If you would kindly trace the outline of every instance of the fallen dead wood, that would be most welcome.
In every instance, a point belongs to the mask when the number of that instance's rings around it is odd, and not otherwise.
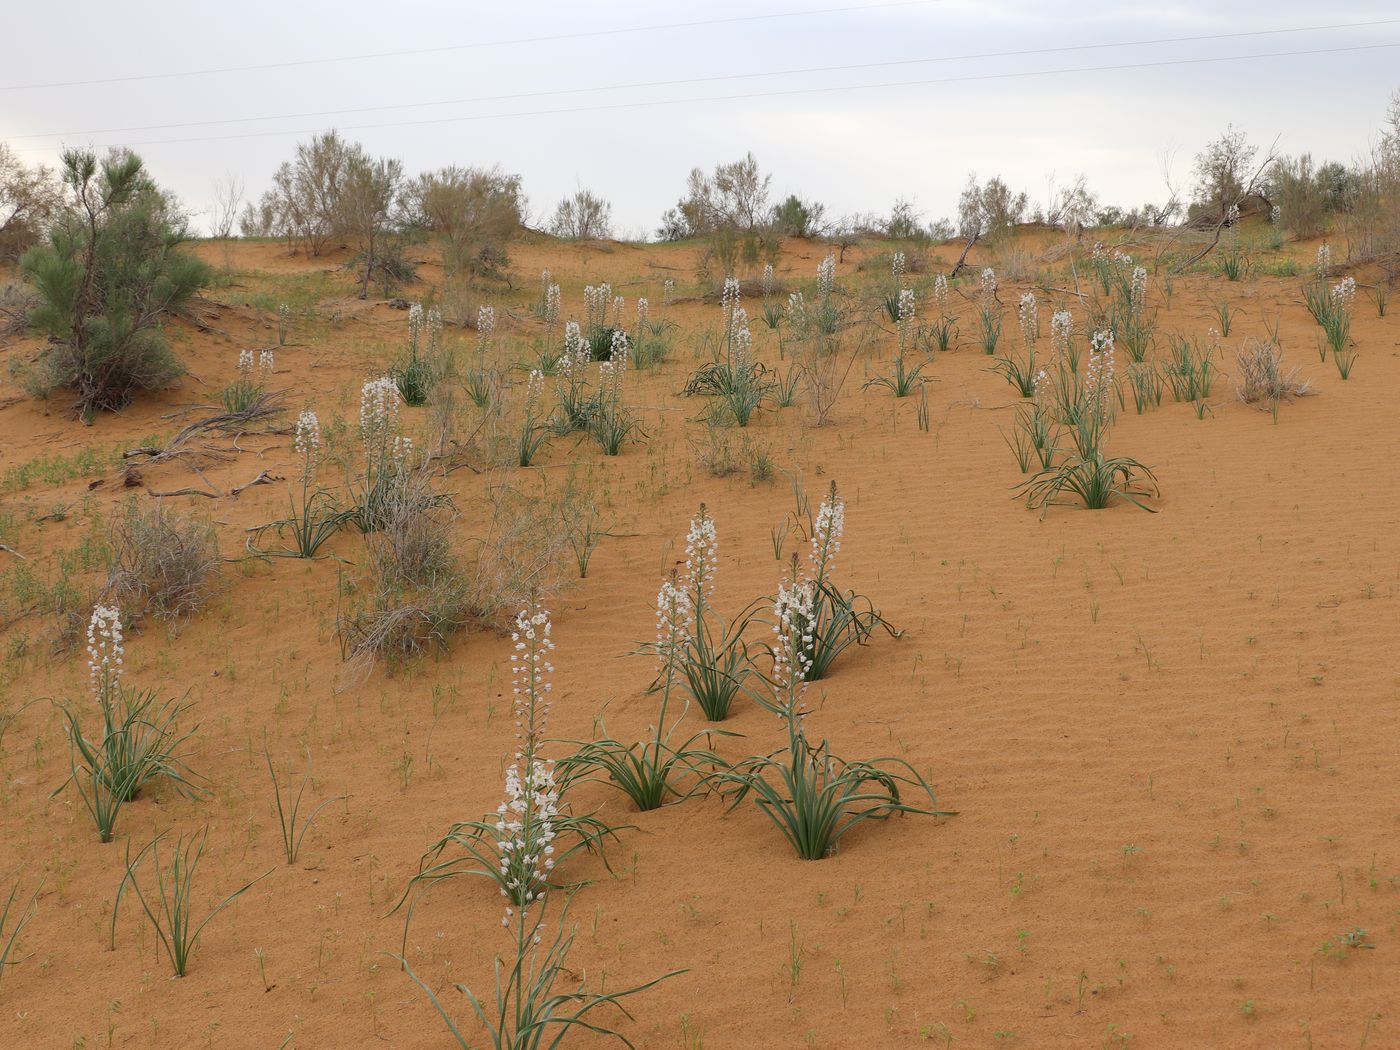
[[[190,487],[160,492],[147,488],[147,493],[151,496],[157,498],[184,496],[201,496],[207,498],[219,498],[221,493]]]
[[[268,471],[264,470],[257,475],[254,479],[243,485],[232,488],[230,492],[235,498],[247,489],[259,485],[270,484],[274,482],[283,480],[282,476],[273,475]]]
[[[176,434],[164,448],[153,446],[141,446],[126,450],[122,454],[122,459],[148,458],[150,462],[161,462],[180,454],[188,442],[197,435],[216,431],[223,433],[240,432],[248,425],[271,417],[282,411],[282,394],[278,392],[265,392],[257,396],[245,411],[219,413],[190,423]]]

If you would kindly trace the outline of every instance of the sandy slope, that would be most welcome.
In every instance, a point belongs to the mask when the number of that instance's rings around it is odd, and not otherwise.
[[[1015,393],[971,344],[933,362],[928,434],[916,428],[914,403],[850,383],[831,428],[803,428],[798,408],[760,414],[750,434],[815,497],[835,478],[849,503],[839,574],[907,632],[850,654],[814,692],[813,727],[849,756],[901,755],[927,774],[952,819],[908,818],[862,827],[828,861],[797,861],[752,805],[728,815],[715,799],[637,815],[600,788],[581,796],[626,829],[609,873],[594,860],[570,865],[570,876],[594,879],[573,901],[576,969],[612,988],[682,967],[689,972],[636,999],[625,1033],[642,1047],[1120,1046],[1400,1047],[1396,1000],[1400,702],[1393,659],[1400,566],[1394,408],[1400,389],[1400,328],[1357,300],[1358,366],[1347,383],[1317,358],[1297,279],[1179,277],[1160,328],[1204,335],[1220,297],[1240,307],[1229,348],[1279,316],[1285,355],[1313,378],[1317,394],[1269,414],[1235,403],[1231,381],[1219,382],[1205,420],[1180,403],[1120,419],[1111,446],[1155,467],[1163,493],[1157,512],[1055,510],[1042,519],[1008,497],[1020,476],[997,430],[1010,422]],[[67,771],[59,718],[47,701],[26,709],[5,735],[0,873],[45,886],[18,965],[0,980],[0,1045],[19,1047],[443,1047],[451,1044],[428,1004],[385,954],[401,949],[402,916],[386,916],[423,851],[452,822],[494,809],[511,740],[508,642],[486,633],[462,638],[442,658],[341,691],[334,628],[337,562],[230,562],[221,596],[188,624],[148,626],[128,644],[130,677],[172,695],[190,689],[202,723],[194,763],[214,792],[199,804],[168,795],[131,806],[119,829],[139,846],[158,830],[212,828],[197,897],[203,903],[272,868],[272,873],[209,927],[188,978],[174,982],[131,901],[123,905],[113,952],[107,935],[125,847],[99,844],[74,795],[48,796]],[[682,329],[675,360],[632,385],[651,439],[614,459],[557,441],[534,472],[561,484],[571,464],[588,464],[618,523],[584,580],[556,602],[556,736],[586,738],[603,706],[615,735],[647,725],[649,664],[625,654],[652,634],[654,591],[701,499],[717,518],[723,553],[719,600],[731,612],[777,583],[770,531],[794,506],[791,483],[711,478],[695,461],[697,404],[677,398],[699,331],[719,325],[719,307],[690,301],[672,310]],[[212,322],[228,336],[181,327],[175,343],[194,373],[176,392],[86,428],[15,395],[0,404],[0,469],[94,444],[108,451],[175,428],[162,414],[209,397],[233,374],[237,349],[273,340],[264,314],[235,305]],[[276,374],[291,399],[354,421],[359,387],[403,342],[404,314],[338,297],[339,323],[294,333]],[[450,981],[487,987],[492,953],[506,947],[498,896],[484,879],[444,884],[418,908],[406,947],[415,970],[465,1011]],[[585,278],[659,304],[665,275],[689,283],[691,248],[525,246],[515,252],[510,338],[539,332],[527,309],[542,265],[564,282],[565,313],[578,313]],[[36,559],[73,546],[122,495],[114,470],[89,494],[87,477],[4,495],[12,545]],[[313,752],[319,797],[350,793],[321,816],[296,867],[283,865],[260,740],[265,731],[280,767],[302,769],[301,747]],[[7,702],[80,695],[86,672],[79,653],[52,654],[39,620],[8,628],[33,640],[4,664]],[[221,500],[178,500],[217,522],[225,556],[241,554],[243,528],[282,515],[286,488],[274,484]],[[326,261],[290,261],[273,245],[237,247],[238,285],[209,294],[232,304],[266,282],[321,273]],[[242,453],[206,469],[221,492],[267,469],[290,474],[289,437],[244,439]],[[720,749],[734,757],[778,746],[777,720],[744,705]],[[448,477],[469,533],[485,480],[462,469]],[[808,280],[824,249],[792,244],[779,269]],[[145,472],[151,489],[200,484],[178,463]],[[1354,927],[1366,929],[1371,949],[1320,950]],[[67,521],[24,524],[60,501],[73,505]],[[332,546],[353,563],[363,542],[347,533]],[[760,354],[774,350],[754,316]],[[265,991],[253,949],[266,953]]]

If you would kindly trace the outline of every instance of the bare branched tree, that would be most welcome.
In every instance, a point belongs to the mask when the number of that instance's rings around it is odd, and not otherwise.
[[[611,204],[587,189],[580,189],[575,194],[560,201],[550,224],[550,230],[554,235],[567,240],[595,240],[612,236]]]

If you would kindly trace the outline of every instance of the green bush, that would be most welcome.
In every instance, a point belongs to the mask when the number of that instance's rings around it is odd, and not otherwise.
[[[178,309],[211,279],[211,271],[203,262],[176,249],[188,236],[188,227],[173,200],[153,183],[136,155],[115,150],[100,162],[92,151],[69,150],[64,153],[61,172],[67,195],[65,211],[49,231],[48,242],[30,249],[21,259],[21,270],[39,294],[40,302],[30,321],[56,341],[38,364],[30,387],[42,391],[63,388],[76,392],[75,408],[86,420],[99,410],[120,410],[140,391],[169,387],[184,372],[159,329],[163,315]]]

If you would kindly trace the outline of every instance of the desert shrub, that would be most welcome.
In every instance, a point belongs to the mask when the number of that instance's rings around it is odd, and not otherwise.
[[[1340,224],[1347,240],[1348,256],[1352,261],[1379,258],[1393,279],[1395,272],[1394,256],[1400,255],[1400,177],[1400,90],[1391,96],[1383,131],[1370,156],[1357,163],[1348,174],[1346,201]]]
[[[170,510],[159,500],[145,509],[132,498],[111,523],[109,539],[111,554],[105,594],[131,612],[169,619],[193,612],[211,598],[219,576],[220,554],[211,524]]]
[[[337,625],[348,674],[366,673],[377,658],[406,659],[433,649],[445,649],[450,636],[464,629],[470,620],[464,578],[457,568],[449,536],[458,514],[449,500],[433,490],[429,470],[400,464],[393,470],[393,483],[382,486],[376,508],[376,528],[367,538],[368,551],[367,570],[354,588],[355,602],[340,611]]]
[[[958,222],[959,234],[969,243],[984,239],[996,243],[1010,235],[1016,225],[1022,222],[1028,207],[1028,199],[1025,193],[1013,193],[1003,180],[995,176],[981,184],[973,173],[960,196]]]
[[[574,194],[559,201],[550,224],[550,232],[556,236],[568,240],[592,240],[612,237],[611,204],[586,189],[580,189]]]
[[[1228,222],[1233,209],[1238,209],[1255,189],[1260,173],[1252,168],[1259,148],[1250,143],[1245,132],[1231,126],[1197,155],[1193,173],[1196,181],[1192,191],[1192,202],[1188,212],[1188,218],[1212,224],[1222,224]]]
[[[664,213],[658,235],[661,239],[674,240],[713,233],[722,229],[752,231],[762,224],[768,213],[768,197],[771,175],[762,174],[753,155],[749,153],[740,160],[716,166],[712,175],[706,175],[702,169],[694,167],[688,177],[686,191],[675,207]]]
[[[63,202],[62,184],[52,170],[44,166],[28,167],[17,158],[7,144],[0,142],[0,261],[12,261],[41,240],[52,221],[61,214]]]
[[[1236,381],[1238,399],[1248,404],[1268,403],[1272,405],[1284,399],[1309,393],[1310,381],[1297,379],[1298,366],[1284,371],[1281,351],[1270,341],[1250,338],[1237,352],[1238,375]]]
[[[366,299],[372,278],[379,276],[387,293],[402,275],[406,262],[391,243],[399,229],[395,210],[403,177],[402,162],[389,158],[371,158],[356,146],[349,154],[339,189],[335,212],[336,225],[358,250],[353,263],[360,271],[360,299]]]
[[[402,195],[405,221],[411,226],[443,236],[443,263],[449,277],[455,276],[499,278],[509,264],[508,241],[519,232],[524,204],[519,175],[508,175],[498,168],[482,169],[450,166],[435,172],[421,174],[407,184]]]
[[[782,236],[801,238],[811,238],[819,235],[823,227],[825,208],[820,202],[806,200],[793,193],[773,208],[771,220],[774,227]]]
[[[1321,235],[1326,231],[1330,214],[1339,202],[1332,192],[1327,178],[1322,170],[1316,169],[1310,155],[1305,153],[1297,157],[1282,157],[1275,162],[1270,171],[1270,195],[1279,208],[1280,220],[1298,239],[1307,239]]]
[[[1084,229],[1096,224],[1099,211],[1098,199],[1088,188],[1085,176],[1079,175],[1069,186],[1058,187],[1051,185],[1049,199],[1042,217],[1047,226],[1062,230],[1071,237],[1078,238]]]
[[[529,606],[533,601],[548,602],[560,591],[566,578],[563,569],[569,538],[559,530],[557,503],[503,482],[492,482],[479,506],[484,510],[484,519],[474,523],[475,536],[469,545],[465,571],[467,579],[467,605],[474,621],[500,630],[517,610]]]
[[[282,164],[273,175],[273,185],[257,202],[246,205],[240,220],[241,231],[247,236],[274,236],[287,241],[289,251],[295,252],[300,247],[309,255],[318,255],[325,251],[331,240],[342,233],[342,195],[347,175],[353,162],[364,156],[360,145],[348,142],[333,129],[297,145],[295,159]]]
[[[176,249],[188,236],[188,228],[173,199],[156,187],[136,155],[115,151],[100,162],[93,152],[71,150],[64,152],[62,176],[68,194],[64,210],[50,229],[47,243],[33,247],[21,258],[21,269],[38,293],[40,303],[29,319],[54,341],[36,367],[51,388],[70,388],[78,395],[74,406],[86,419],[97,411],[122,409],[138,391],[169,387],[184,371],[159,330],[162,317],[182,307],[211,277],[206,264]]]
[[[456,513],[450,502],[433,491],[429,474],[423,469],[406,471],[402,481],[389,492],[381,508],[380,527],[369,539],[370,562],[375,579],[387,585],[410,586],[430,583],[435,579],[453,571],[453,561],[449,535]]]

